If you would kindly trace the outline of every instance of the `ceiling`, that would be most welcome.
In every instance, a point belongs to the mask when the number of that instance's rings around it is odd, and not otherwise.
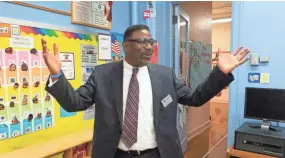
[[[213,1],[212,4],[212,18],[213,20],[220,19],[231,18],[231,1]]]

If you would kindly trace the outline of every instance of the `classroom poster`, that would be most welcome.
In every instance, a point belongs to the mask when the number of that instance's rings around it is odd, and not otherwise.
[[[51,96],[48,92],[45,92],[44,103],[44,112],[43,114],[45,122],[44,127],[45,128],[49,128],[53,126],[53,113],[54,109],[53,104],[53,100]]]
[[[19,30],[19,36],[9,36],[2,39],[3,41],[7,40],[8,42],[6,46],[1,45],[0,50],[0,139],[5,139],[18,136],[53,126],[53,123],[47,123],[54,119],[49,117],[54,113],[52,111],[47,112],[44,108],[53,110],[53,103],[51,102],[46,103],[43,96],[44,92],[43,84],[45,84],[42,79],[50,74],[43,68],[46,68],[44,62],[41,62],[42,58],[41,50],[37,50],[34,46],[35,44],[33,36],[22,36],[28,33],[34,33],[37,28],[20,26],[17,25]],[[49,119],[43,119],[43,112],[48,113]],[[45,123],[49,125],[44,126]],[[11,27],[8,23],[7,26]]]
[[[43,116],[43,106],[41,100],[43,99],[42,92],[43,90],[41,86],[42,69],[45,65],[44,66],[44,62],[40,62],[42,58],[42,52],[35,49],[31,50],[30,51],[31,61],[30,63],[32,64],[31,69],[31,80],[29,86],[31,89],[31,93],[32,91],[30,98],[32,102],[31,103],[33,107],[33,109],[32,113],[34,122],[33,125],[33,131],[37,131],[43,129],[43,123],[44,125],[42,114]]]
[[[0,100],[0,140],[3,139],[5,139],[9,137],[8,124],[8,122],[7,124],[9,118],[8,117],[8,110],[7,106],[5,106],[6,99],[5,95],[6,93],[4,89],[2,88],[0,88],[0,97],[1,95]]]
[[[22,93],[20,105],[22,109],[21,110],[21,120],[23,120],[23,134],[26,134],[32,132],[33,128],[32,123],[33,118],[32,109],[32,105],[30,101],[29,94],[26,90],[22,90],[25,92]]]
[[[111,40],[112,60],[114,62],[116,62],[124,59],[125,53],[123,47],[123,34],[114,32],[111,32]]]
[[[97,57],[98,51],[96,47],[97,46],[91,45],[81,45],[81,61],[82,77],[82,81],[84,85],[93,71],[95,67],[97,64]]]
[[[4,85],[4,70],[5,72],[4,67],[4,60],[3,62],[4,58],[4,50],[1,50],[0,48],[0,88],[3,83]]]
[[[109,35],[99,34],[98,37],[98,59],[101,60],[110,60],[112,59],[111,54],[111,36]]]
[[[82,67],[82,80],[83,84],[85,84],[89,78],[89,77],[92,73],[94,71],[94,67]]]
[[[208,44],[204,44],[200,42],[195,42],[191,41],[189,49],[190,48],[189,52],[190,52],[189,68],[190,74],[189,72],[190,80],[190,87],[193,89],[195,89],[209,74],[211,70],[211,66],[212,50],[212,46]]]
[[[81,45],[81,55],[82,61],[81,65],[82,75],[82,84],[85,84],[94,70],[94,69],[97,64],[97,59],[98,51],[95,45]],[[88,120],[94,118],[95,112],[95,104],[93,105],[83,112],[83,114],[84,120]]]
[[[5,100],[4,102],[4,96],[3,98],[5,91],[4,93],[2,89],[1,92],[0,92],[2,96],[0,98],[0,124],[6,122],[8,118],[7,108],[4,104]]]
[[[0,140],[7,139],[9,136],[9,119],[10,119],[8,115],[8,110],[6,94],[6,89],[3,88],[5,79],[4,78],[5,65],[4,64],[4,50],[2,49],[0,49]]]
[[[17,81],[17,74],[16,57],[16,51],[14,50],[10,47],[9,47],[5,49],[4,57],[3,61],[5,62],[4,65],[5,63],[5,68],[6,76],[7,86],[13,86]]]
[[[41,72],[42,76],[41,79],[42,85],[41,83],[42,94],[43,110],[43,114],[42,116],[44,120],[43,121],[43,128],[45,128],[46,129],[54,126],[54,98],[46,91],[44,91],[45,87],[46,87],[46,83],[50,74],[48,69],[45,63],[45,62],[41,56],[39,63],[41,66]],[[33,65],[38,65],[38,62],[37,62]],[[41,54],[43,53],[41,52],[40,52]]]
[[[97,46],[91,45],[81,45],[81,61],[82,77],[82,81],[84,85],[93,71],[95,67],[97,64],[97,57],[98,51],[96,47]]]
[[[60,60],[61,62],[61,68],[67,80],[74,80],[75,78],[75,69],[74,58],[74,54],[72,53],[60,52],[62,53],[59,53]]]
[[[82,61],[81,66],[84,67],[95,67],[97,64],[97,55],[98,50],[97,50],[95,45],[86,45],[82,44],[81,47],[81,63]]]

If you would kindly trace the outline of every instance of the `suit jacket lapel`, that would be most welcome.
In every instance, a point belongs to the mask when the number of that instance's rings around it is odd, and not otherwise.
[[[119,61],[113,65],[112,81],[112,85],[114,92],[115,102],[119,119],[119,120],[122,126],[123,102],[123,61]]]
[[[158,125],[158,121],[160,109],[160,101],[159,96],[161,88],[160,74],[161,73],[157,72],[156,65],[150,64],[149,63],[148,67],[151,83],[152,88],[153,102],[154,121],[154,126],[156,127]]]

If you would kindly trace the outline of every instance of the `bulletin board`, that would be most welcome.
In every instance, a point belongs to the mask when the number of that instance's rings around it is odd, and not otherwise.
[[[47,42],[49,50],[53,50],[53,44],[57,43],[63,71],[68,80],[75,89],[82,85],[87,79],[96,65],[104,63],[104,61],[97,61],[98,52],[97,35],[84,34],[31,26],[19,25],[11,23],[0,23],[0,82],[1,86],[0,91],[0,154],[31,145],[47,141],[54,138],[86,129],[93,129],[94,119],[94,106],[84,112],[70,113],[61,108],[54,98],[45,91],[46,82],[49,75],[48,69],[43,60],[42,53],[41,38],[44,38]]]

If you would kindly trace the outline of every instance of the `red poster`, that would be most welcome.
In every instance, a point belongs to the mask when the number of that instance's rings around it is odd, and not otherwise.
[[[152,56],[150,60],[150,63],[157,64],[158,64],[158,60],[159,48],[159,44],[157,43],[154,47],[153,55]]]

